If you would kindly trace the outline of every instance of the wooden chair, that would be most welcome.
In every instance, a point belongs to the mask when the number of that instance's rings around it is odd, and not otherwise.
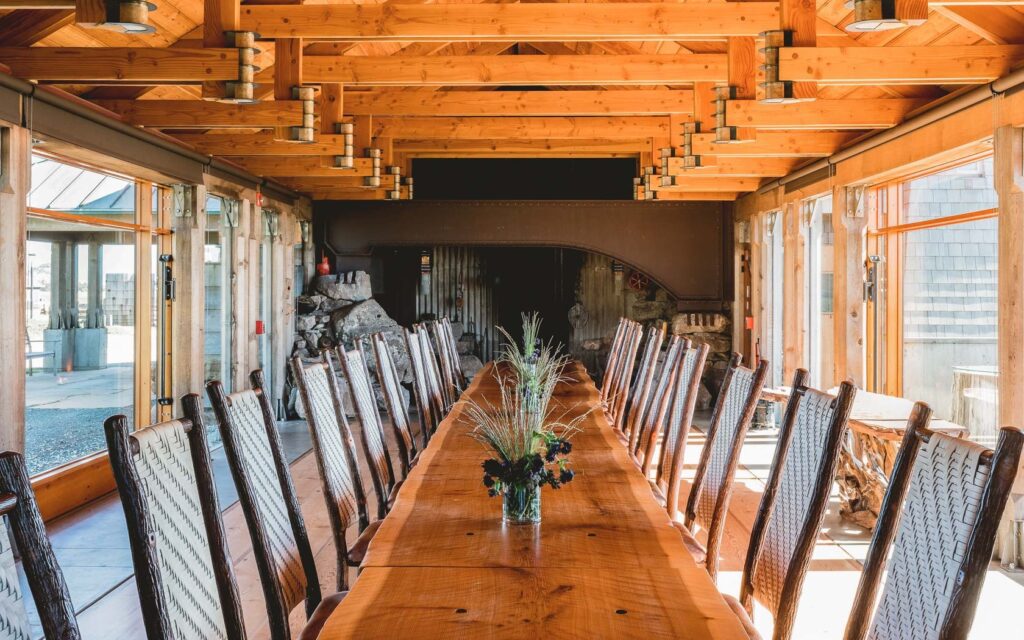
[[[676,377],[670,391],[669,407],[666,418],[665,434],[655,478],[651,481],[656,497],[663,501],[670,518],[674,521],[677,515],[684,463],[685,448],[701,383],[704,366],[710,347],[702,342],[698,347],[687,341],[684,345],[680,360],[679,373]]]
[[[658,362],[665,336],[665,324],[660,322],[658,326],[649,327],[646,333],[646,340],[640,363],[635,374],[628,403],[628,408],[624,408],[619,416],[629,450],[635,454],[639,434],[650,405],[652,383],[658,370]]]
[[[225,640],[240,640],[246,637],[238,591],[229,553],[213,476],[201,401],[198,395],[190,394],[181,399],[184,419],[167,421],[132,431],[127,417],[120,414],[107,419],[104,424],[111,465],[126,518],[135,574],[147,637],[151,640],[173,640],[192,637]]]
[[[450,408],[458,398],[460,391],[452,362],[452,356],[443,330],[439,321],[425,323],[429,337],[433,342],[431,353],[435,356],[442,384],[442,392],[446,405]]]
[[[385,404],[389,414],[393,432],[398,448],[403,478],[406,477],[418,458],[418,453],[413,436],[398,373],[383,333],[376,333],[371,338],[377,373],[377,378],[380,382]]]
[[[609,413],[612,424],[621,432],[622,426],[622,412],[630,390],[636,355],[640,345],[643,333],[642,326],[637,323],[632,323],[627,331],[622,352],[617,361],[615,375],[608,401]]]
[[[454,336],[451,321],[447,316],[440,320],[440,325],[443,330],[445,339],[445,343],[449,350],[452,370],[456,385],[460,392],[465,389],[466,381],[459,356],[457,342]]]
[[[301,358],[297,356],[292,359],[292,366],[301,401],[305,408],[307,425],[310,433],[335,544],[338,570],[337,591],[345,591],[348,587],[348,567],[360,567],[370,542],[382,521],[370,522],[355,444],[345,412],[336,379],[330,351],[322,352],[323,362],[304,365]],[[349,546],[347,531],[358,520],[358,535],[353,544]]]
[[[378,508],[377,519],[383,519],[390,509],[402,484],[401,480],[396,480],[375,396],[365,369],[365,358],[361,349],[357,349],[346,352],[342,347],[338,347],[337,355],[342,364],[342,370],[349,388],[361,424],[363,453],[370,469],[372,481],[377,498]]]
[[[605,367],[602,373],[602,382],[600,392],[600,400],[603,404],[607,402],[610,394],[618,359],[620,357],[627,329],[629,325],[629,321],[623,317],[619,321],[608,351]]]
[[[13,451],[0,452],[0,635],[6,638],[33,638],[24,595],[19,581],[12,543],[17,547],[32,597],[35,603],[45,640],[81,640],[81,635],[75,617],[75,611],[68,589],[48,538],[36,501],[22,455]]]
[[[450,390],[445,384],[442,376],[438,358],[436,354],[427,328],[420,324],[417,328],[420,345],[420,352],[432,394],[436,394],[439,399],[441,408],[438,423],[449,412],[454,401],[451,397]]]
[[[740,354],[733,354],[724,378],[706,435],[706,439],[688,499],[683,523],[674,522],[695,560],[703,564],[714,580],[717,576],[718,556],[740,452],[767,375],[767,365],[763,360],[755,370],[740,366]],[[702,546],[692,533],[697,525],[707,531],[707,546]]]
[[[654,461],[657,447],[671,400],[670,392],[679,374],[683,350],[689,347],[689,341],[677,336],[672,336],[656,378],[650,386],[649,398],[643,419],[637,427],[636,443],[631,452],[634,458],[641,467],[645,477],[649,477]]]
[[[226,395],[220,381],[207,383],[207,391],[218,421],[226,455],[252,541],[254,553],[266,602],[271,638],[275,640],[290,640],[289,613],[304,600],[308,623],[299,636],[300,640],[315,639],[330,613],[346,594],[340,592],[322,599],[317,570],[286,459],[284,457],[275,418],[265,389],[263,371],[257,370],[250,374],[251,389]]]
[[[930,410],[920,402],[914,408],[897,458],[864,566],[845,636],[846,640],[896,640],[920,638],[962,639],[968,636],[992,552],[997,528],[1018,468],[1024,436],[1020,429],[1002,428],[994,451],[969,441],[926,429]],[[875,600],[884,572],[886,576],[881,596]]]
[[[414,394],[420,421],[423,446],[426,447],[432,434],[443,417],[443,401],[440,396],[440,389],[433,389],[427,370],[427,365],[424,360],[418,331],[412,331],[405,329],[403,332],[411,364]]]
[[[780,431],[775,454],[754,524],[744,567],[739,600],[725,597],[753,637],[757,636],[749,617],[752,609],[752,599],[756,597],[775,617],[774,637],[778,640],[788,639],[791,634],[802,584],[826,510],[856,389],[850,382],[842,382],[836,396],[806,387],[807,372],[801,369],[796,372]]]

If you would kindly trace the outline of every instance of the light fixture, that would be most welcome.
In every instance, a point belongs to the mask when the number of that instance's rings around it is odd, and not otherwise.
[[[845,4],[845,8],[854,10],[854,21],[846,25],[845,30],[853,32],[868,32],[899,29],[907,27],[907,23],[898,17],[895,0],[848,0]]]
[[[76,23],[81,26],[105,29],[131,35],[144,35],[154,33],[156,29],[148,21],[149,13],[157,9],[156,5],[144,0],[105,0],[88,6],[78,3],[80,8],[76,8]]]

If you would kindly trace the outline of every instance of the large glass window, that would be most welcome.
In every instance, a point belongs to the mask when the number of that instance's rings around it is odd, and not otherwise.
[[[206,382],[218,379],[230,392],[231,386],[230,356],[231,352],[231,286],[232,270],[231,266],[232,230],[228,209],[229,203],[219,197],[208,196],[206,202],[206,224],[204,253],[205,309],[204,377]]]
[[[132,424],[135,420],[136,299],[137,285],[135,211],[135,182],[37,156],[33,159],[26,252],[26,409],[26,460],[30,473],[37,473],[104,449],[103,421],[112,414],[126,414]]]
[[[887,317],[885,389],[890,393],[929,403],[936,416],[966,426],[973,439],[990,442],[995,438],[997,425],[998,217],[991,156],[881,187],[875,245],[884,251],[889,277],[886,299],[889,310]]]

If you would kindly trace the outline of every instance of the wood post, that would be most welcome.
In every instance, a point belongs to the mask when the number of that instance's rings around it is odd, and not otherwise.
[[[995,187],[998,193],[999,213],[998,276],[999,425],[1011,425],[1024,429],[1024,127],[1002,126],[995,130],[994,151]],[[1024,492],[1024,464],[1019,470],[1013,493],[1018,500]]]
[[[807,366],[805,353],[806,337],[805,315],[806,279],[805,268],[806,238],[802,221],[800,200],[784,203],[782,212],[783,220],[784,265],[783,286],[783,380],[790,380],[797,369]]]
[[[180,192],[175,194],[172,226],[174,230],[173,271],[176,282],[176,294],[172,309],[172,396],[175,400],[183,395],[203,389],[204,382],[205,289],[204,265],[205,239],[205,187],[200,185],[177,185]],[[180,408],[175,401],[174,414],[179,416]]]
[[[835,186],[833,190],[833,208],[832,223],[834,235],[833,308],[834,370],[830,381],[827,377],[829,372],[822,372],[822,385],[830,387],[848,379],[852,380],[856,386],[863,388],[866,382],[865,369],[865,317],[866,311],[863,293],[864,263],[866,257],[865,234],[867,223],[863,187]]]
[[[9,312],[0,316],[0,388],[4,389],[0,397],[0,449],[24,452],[25,440],[25,320],[26,244],[27,222],[26,212],[27,198],[30,187],[30,166],[31,138],[27,129],[0,123],[0,219],[0,291],[0,298]]]
[[[233,388],[225,390],[230,393],[241,389],[250,371],[254,367],[250,358],[250,332],[253,321],[250,309],[258,279],[253,277],[253,264],[250,258],[250,242],[252,234],[253,202],[244,198],[239,201],[239,215],[238,226],[234,229],[233,246],[232,251],[234,276],[231,280],[232,330],[231,381]]]

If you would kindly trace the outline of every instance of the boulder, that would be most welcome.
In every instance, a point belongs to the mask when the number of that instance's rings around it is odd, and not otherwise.
[[[338,274],[317,276],[314,280],[313,287],[317,293],[334,300],[342,300],[350,302],[360,302],[368,300],[372,297],[372,292],[369,274],[363,271],[356,271]]]
[[[394,361],[402,382],[411,382],[411,369],[402,328],[397,322],[390,318],[376,300],[370,299],[341,309],[332,315],[331,324],[334,334],[346,349],[352,349],[365,337],[378,332],[383,332],[391,355]],[[366,355],[372,359],[372,349]]]
[[[698,394],[695,406],[696,409],[702,411],[710,409],[712,404],[712,395],[708,389],[706,383],[702,382],[698,388]]]
[[[453,339],[457,341],[465,335],[465,331],[463,323],[459,322],[451,321],[450,323]]]
[[[325,299],[322,295],[301,295],[296,300],[296,310],[298,315],[310,314],[314,313],[318,310]]]
[[[298,315],[296,319],[296,330],[300,332],[311,330],[317,325],[317,317],[313,315]]]
[[[671,323],[672,335],[682,335],[694,333],[722,333],[727,331],[731,322],[725,314],[713,313],[679,313],[673,316]]]
[[[484,366],[483,362],[479,358],[474,355],[468,354],[460,354],[460,362],[463,373],[467,380],[471,380]]]
[[[464,354],[471,354],[475,348],[476,344],[475,336],[468,334],[464,334],[462,337],[457,339],[456,344],[457,353],[461,355]]]

